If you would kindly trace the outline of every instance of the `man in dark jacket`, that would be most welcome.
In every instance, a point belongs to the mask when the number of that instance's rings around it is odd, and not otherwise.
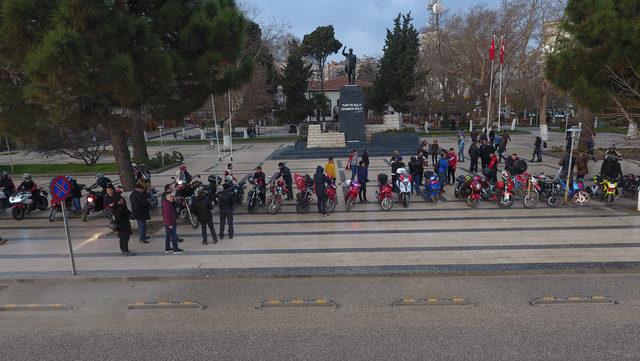
[[[0,175],[0,188],[2,188],[4,193],[6,197],[4,200],[4,204],[0,205],[1,207],[8,208],[10,205],[9,201],[9,197],[15,192],[15,186],[11,178],[7,172],[2,172]]]
[[[228,234],[230,239],[233,239],[234,232],[233,223],[233,205],[234,203],[233,198],[232,185],[226,182],[223,186],[223,191],[219,193],[218,197],[219,201],[220,219],[220,229],[219,236],[221,241],[224,237],[225,222],[228,224]]]
[[[477,173],[478,171],[478,160],[480,156],[480,150],[476,141],[472,141],[474,142],[470,145],[468,152],[470,158],[470,162],[471,162],[469,171],[472,173]]]
[[[424,172],[424,168],[421,162],[420,163],[416,157],[411,157],[409,164],[409,172],[412,178],[412,193],[420,194],[420,186],[422,182],[422,176]]]
[[[327,183],[332,182],[324,173],[324,169],[320,166],[318,166],[314,175],[315,192],[317,196],[318,202],[317,206],[319,212],[323,216],[327,216],[326,207],[327,198],[326,191]]]
[[[359,199],[362,204],[362,202],[366,203],[368,202],[367,197],[366,183],[368,182],[367,174],[367,170],[364,166],[364,161],[360,160],[357,172],[357,178],[361,186],[359,193]]]
[[[117,226],[117,228],[119,239],[120,250],[124,256],[135,256],[135,253],[131,252],[128,247],[130,236],[132,232],[130,222],[130,212],[127,208],[126,204],[123,198],[119,197],[117,201],[114,205],[112,209],[114,220]]]
[[[139,242],[144,243],[150,243],[146,240],[151,237],[149,237],[146,232],[147,228],[147,221],[150,220],[150,213],[151,205],[147,197],[146,189],[137,184],[135,189],[130,196],[130,200],[132,215],[132,219],[136,220],[139,232]]]
[[[192,208],[193,212],[197,217],[200,223],[202,234],[202,244],[207,246],[207,226],[211,232],[212,236],[212,243],[215,244],[217,243],[217,236],[214,227],[211,210],[212,208],[212,203],[210,199],[206,196],[203,188],[198,188],[197,192],[197,196],[194,200],[192,204]]]
[[[253,176],[254,180],[255,183],[258,189],[261,202],[263,206],[266,202],[265,191],[266,193],[266,176],[261,167],[260,166],[255,169],[255,172]]]
[[[293,194],[292,181],[293,181],[290,169],[282,162],[281,161],[278,165],[279,169],[279,173],[276,179],[282,177],[285,182],[287,189],[287,200],[292,200],[293,198]]]

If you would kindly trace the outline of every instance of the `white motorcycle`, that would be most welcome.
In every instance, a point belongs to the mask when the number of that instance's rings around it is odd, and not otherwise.
[[[43,211],[47,211],[48,205],[47,192],[43,190],[40,190],[40,196],[36,199],[34,199],[33,194],[28,191],[19,191],[9,198],[12,209],[12,217],[17,220],[22,220],[27,215],[37,209]]]
[[[396,181],[396,188],[398,192],[399,197],[402,203],[404,208],[408,208],[412,191],[412,180],[410,176],[405,168],[398,168],[396,174],[397,174]]]

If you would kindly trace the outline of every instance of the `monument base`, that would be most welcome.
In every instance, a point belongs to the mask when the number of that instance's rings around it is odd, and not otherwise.
[[[366,130],[365,126],[366,112],[366,108],[364,94],[363,90],[357,85],[348,85],[343,88],[340,93],[339,131],[345,134],[345,139],[347,143],[352,142],[366,143]]]

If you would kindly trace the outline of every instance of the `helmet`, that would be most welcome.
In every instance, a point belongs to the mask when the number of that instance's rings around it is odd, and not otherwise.
[[[181,170],[179,171],[185,171],[187,170],[187,166],[185,164],[181,164],[179,169]]]
[[[465,182],[471,182],[473,178],[470,174],[467,174],[465,178]]]
[[[104,177],[105,176],[101,173],[97,173],[96,175],[96,179],[99,180],[99,179]]]
[[[218,181],[216,176],[214,175],[209,175],[207,179],[209,183],[217,183]]]
[[[286,184],[285,183],[283,179],[279,179],[277,182],[278,187],[282,187]]]
[[[141,170],[146,170],[146,166],[145,164],[141,164],[137,167]]]
[[[5,178],[6,178],[10,175],[5,171],[4,170],[1,174],[0,172],[0,177]]]
[[[402,156],[398,155],[397,160],[398,161],[402,161],[403,160]]]
[[[23,174],[23,179],[26,180],[30,180],[32,179],[32,175],[30,173],[27,173]]]
[[[501,173],[501,175],[502,179],[506,180],[510,178],[510,174],[509,171],[505,170],[504,169]]]
[[[139,167],[138,166],[136,163],[132,163],[132,167],[134,170]]]
[[[233,181],[233,176],[229,175],[228,174],[225,178],[225,182],[230,183],[234,182]]]

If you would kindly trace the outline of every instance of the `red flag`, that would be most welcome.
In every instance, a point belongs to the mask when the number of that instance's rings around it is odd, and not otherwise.
[[[489,51],[490,59],[491,61],[495,60],[495,36],[494,36],[491,42],[491,45]]]
[[[499,52],[500,62],[502,64],[504,64],[505,56],[505,45],[504,38],[502,38],[501,41],[500,54]]]

